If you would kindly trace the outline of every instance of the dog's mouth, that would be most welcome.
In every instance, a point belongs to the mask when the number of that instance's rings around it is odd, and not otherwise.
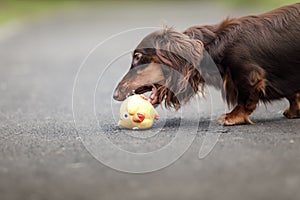
[[[158,99],[158,89],[156,89],[160,86],[157,84],[151,84],[153,85],[148,85],[142,86],[136,89],[133,93],[138,94],[144,94],[150,92],[151,92],[149,96],[148,95],[149,101],[152,105],[159,104]]]

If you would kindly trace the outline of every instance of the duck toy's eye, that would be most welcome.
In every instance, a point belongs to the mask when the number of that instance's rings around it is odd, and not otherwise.
[[[127,112],[126,111],[124,114],[123,112],[123,116],[126,120],[129,116]]]

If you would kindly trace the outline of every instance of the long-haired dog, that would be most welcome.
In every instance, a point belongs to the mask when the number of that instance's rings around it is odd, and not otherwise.
[[[225,125],[246,124],[252,124],[249,115],[255,110],[258,101],[267,102],[283,98],[287,98],[290,104],[283,114],[288,118],[300,118],[300,2],[259,15],[227,19],[216,25],[196,26],[189,28],[183,32],[178,32],[170,28],[165,28],[150,34],[143,39],[133,53],[131,68],[118,85],[114,93],[114,99],[122,102],[133,90],[138,94],[152,91],[150,96],[152,104],[159,104],[165,101],[166,107],[179,108],[199,91],[203,92],[204,85],[206,84],[214,86],[222,90],[227,104],[234,107],[232,112],[222,115],[217,121]],[[212,61],[218,69],[213,71]]]

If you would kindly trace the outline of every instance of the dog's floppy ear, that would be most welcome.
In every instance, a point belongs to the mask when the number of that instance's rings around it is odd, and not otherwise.
[[[155,46],[156,51],[157,49],[157,54],[162,61],[167,65],[177,70],[182,71],[180,70],[184,68],[181,65],[187,62],[195,67],[198,67],[203,57],[203,51],[204,47],[203,43],[199,40],[191,38],[184,34],[180,32],[175,31],[170,28],[164,28],[161,33],[156,39]]]
[[[169,67],[163,68],[166,78],[165,86],[169,89],[167,93],[162,91],[161,94],[166,94],[166,106],[170,107],[174,107],[175,109],[179,109],[181,104],[186,102],[193,96],[197,93],[199,89],[199,85],[204,82],[199,71],[199,67],[203,57],[203,53],[204,47],[203,43],[199,40],[193,39],[182,33],[172,30],[174,29],[166,28],[156,37],[155,45],[156,53],[161,63]]]

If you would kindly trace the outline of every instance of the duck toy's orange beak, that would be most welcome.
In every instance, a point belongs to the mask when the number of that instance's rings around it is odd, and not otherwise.
[[[145,118],[145,114],[141,113],[136,113],[133,117],[132,119],[133,121],[138,123],[143,122]]]

